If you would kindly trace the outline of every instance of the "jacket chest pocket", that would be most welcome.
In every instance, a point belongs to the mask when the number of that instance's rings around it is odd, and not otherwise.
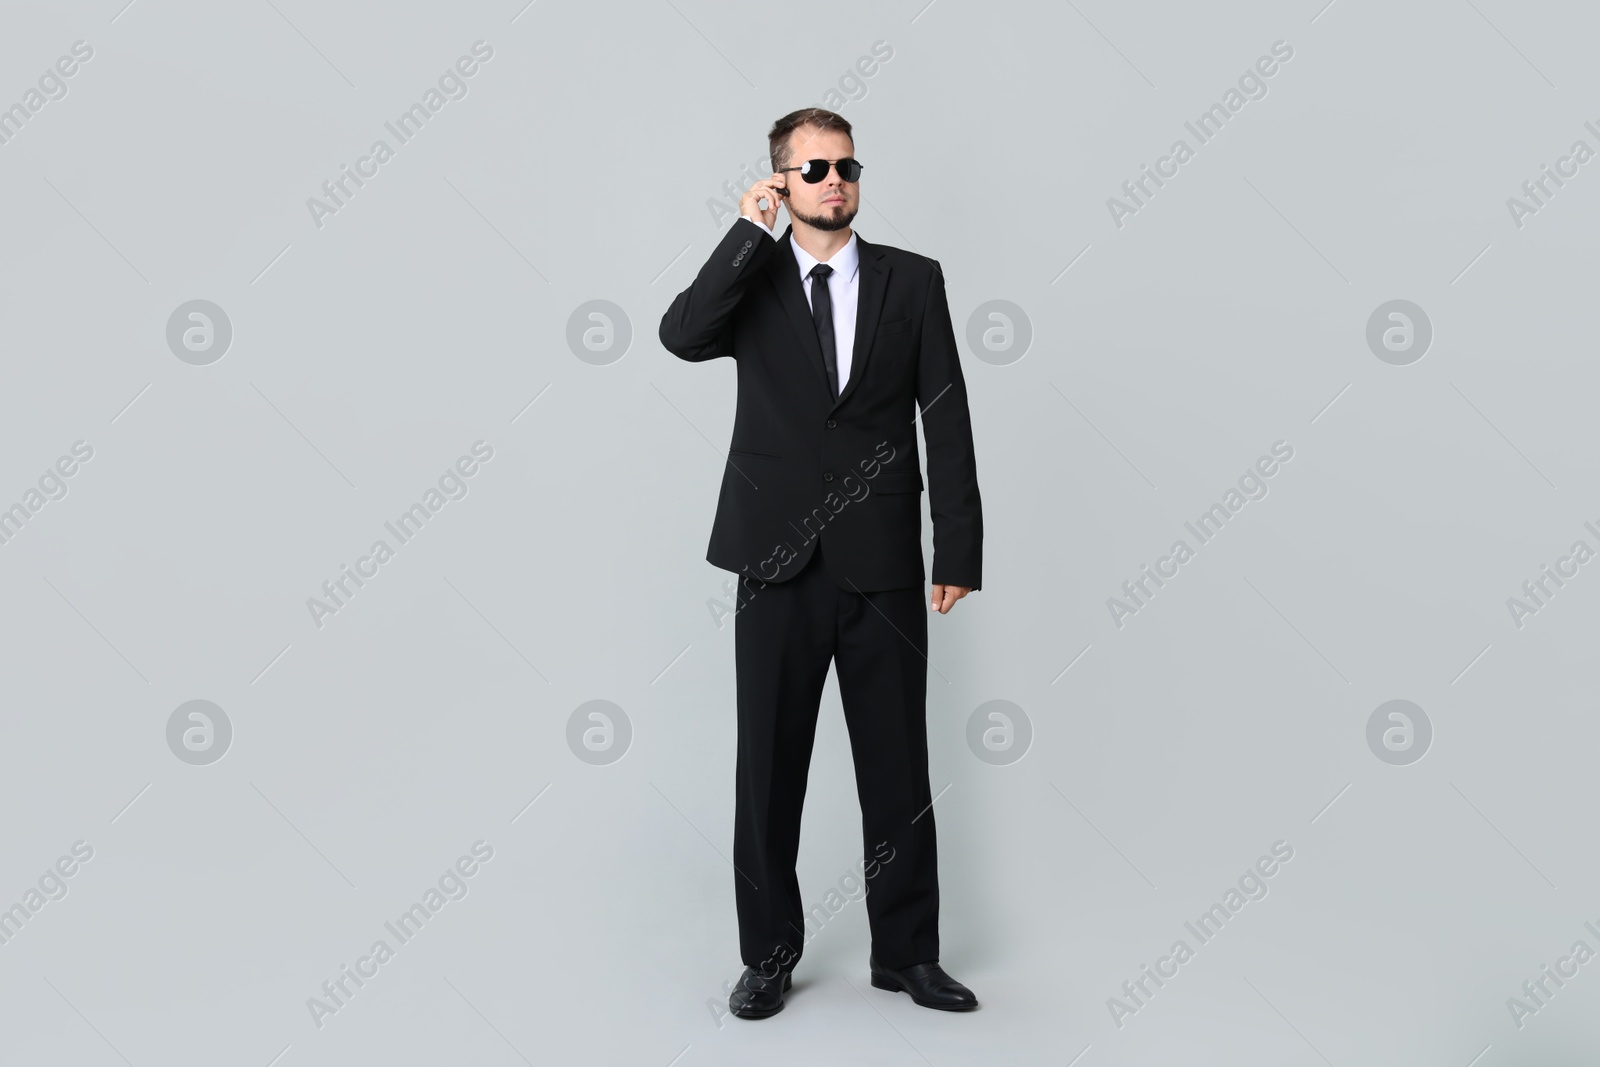
[[[887,382],[904,374],[914,352],[912,322],[909,317],[881,323],[873,339],[869,363],[874,369],[873,377]]]
[[[908,318],[901,318],[896,320],[881,321],[875,335],[875,344],[908,343],[912,335],[912,320]]]

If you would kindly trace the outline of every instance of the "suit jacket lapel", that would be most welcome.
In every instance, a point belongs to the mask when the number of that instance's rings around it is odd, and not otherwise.
[[[857,232],[856,237],[859,257],[858,276],[857,310],[850,373],[836,406],[847,400],[859,382],[863,380],[882,309],[890,272],[888,266],[881,262],[882,254],[876,247],[863,240]]]
[[[792,225],[779,240],[768,276],[817,376],[825,395],[831,395],[825,364],[810,307],[808,303],[792,246]]]
[[[850,374],[835,407],[849,397],[864,375],[882,309],[890,271],[881,261],[883,253],[856,234],[859,263],[857,311]],[[825,393],[831,392],[819,340],[792,246],[792,224],[779,240],[768,276],[817,376],[818,381]]]

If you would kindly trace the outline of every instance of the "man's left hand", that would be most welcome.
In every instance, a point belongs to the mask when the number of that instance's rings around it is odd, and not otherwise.
[[[952,585],[934,584],[932,588],[931,601],[931,608],[942,614],[948,613],[957,601],[972,591],[970,587],[964,587]]]

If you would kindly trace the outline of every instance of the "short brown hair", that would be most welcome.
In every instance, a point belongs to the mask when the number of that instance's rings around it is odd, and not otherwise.
[[[812,107],[794,111],[775,121],[769,133],[769,152],[771,165],[775,172],[789,165],[789,136],[793,131],[802,127],[813,127],[820,131],[835,130],[853,138],[851,124],[839,114],[822,108]]]

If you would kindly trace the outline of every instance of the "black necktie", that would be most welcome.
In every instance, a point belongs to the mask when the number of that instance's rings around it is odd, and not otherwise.
[[[816,328],[833,397],[837,399],[839,395],[839,384],[836,347],[830,294],[827,279],[833,272],[833,268],[825,263],[817,263],[808,274],[813,279],[811,287],[811,303],[814,323]]]

